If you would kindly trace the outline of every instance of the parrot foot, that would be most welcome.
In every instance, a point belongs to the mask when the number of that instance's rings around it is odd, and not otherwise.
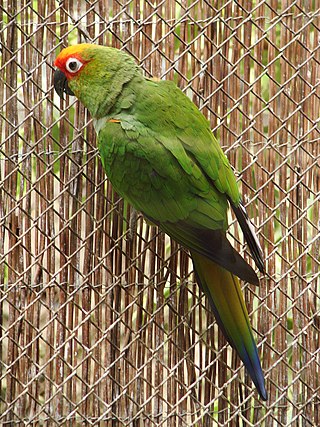
[[[130,214],[129,225],[127,233],[126,240],[131,243],[136,235],[137,227],[137,221],[139,214],[133,207],[132,210]]]

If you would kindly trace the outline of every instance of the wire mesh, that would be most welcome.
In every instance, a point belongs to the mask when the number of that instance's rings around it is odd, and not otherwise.
[[[0,134],[0,420],[2,425],[187,426],[257,426],[320,426],[319,386],[320,362],[319,196],[320,181],[319,158],[320,10],[316,1],[203,1],[199,0],[115,1],[23,1],[9,0],[0,2],[1,41],[0,94],[1,111]],[[135,223],[131,207],[114,192],[100,164],[92,123],[87,111],[73,99],[60,102],[52,90],[53,60],[63,46],[88,41],[122,48],[134,56],[147,75],[174,80],[199,107],[206,116],[237,173],[242,194],[265,250],[267,271],[258,289],[244,283],[244,290],[267,381],[268,402],[260,401],[242,366],[218,330],[206,300],[195,283],[188,253],[138,216]],[[233,222],[230,228],[230,239],[250,263],[250,259]]]

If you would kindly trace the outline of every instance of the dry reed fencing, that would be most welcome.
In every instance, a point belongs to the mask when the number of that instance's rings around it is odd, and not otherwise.
[[[4,426],[232,426],[320,426],[320,348],[319,209],[320,13],[318,1],[244,1],[158,0],[54,1],[1,0],[0,5],[1,38],[0,81],[0,379],[0,423]],[[244,200],[256,226],[265,253],[267,272],[258,288],[244,283],[244,291],[265,371],[269,396],[268,402],[260,401],[242,366],[223,339],[201,293],[195,283],[188,254],[174,242],[138,217],[135,233],[129,230],[131,208],[114,193],[101,167],[92,124],[86,110],[72,98],[62,103],[52,91],[53,60],[64,45],[87,41],[119,47],[133,54],[147,75],[175,80],[210,120],[213,129],[236,171]],[[238,229],[231,225],[230,238],[249,261],[249,257]]]

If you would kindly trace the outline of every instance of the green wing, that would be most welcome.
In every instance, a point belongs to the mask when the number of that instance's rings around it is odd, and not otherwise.
[[[226,197],[219,192],[210,182],[197,163],[189,157],[177,139],[176,144],[182,148],[178,159],[165,143],[165,138],[149,129],[141,127],[138,133],[139,124],[135,126],[135,131],[128,129],[129,124],[123,116],[120,123],[107,122],[99,134],[99,147],[103,164],[109,177],[117,191],[131,202],[138,209],[158,223],[184,221],[201,228],[225,229],[227,225],[226,221],[227,203]],[[168,144],[172,142],[173,136]]]
[[[158,82],[148,81],[145,89],[136,95],[141,97],[132,108],[121,108],[112,117],[112,121],[107,120],[99,133],[99,147],[103,164],[110,179],[116,190],[147,217],[183,245],[208,257],[241,278],[257,284],[257,276],[238,253],[233,249],[226,238],[228,198],[235,204],[239,203],[240,197],[236,181],[228,161],[210,130],[209,123],[190,100],[172,82]]]
[[[221,193],[226,195],[236,206],[240,202],[240,196],[236,180],[230,165],[219,144],[211,132],[210,124],[189,98],[171,81],[156,82],[150,81],[143,96],[145,107],[137,110],[136,117],[142,124],[157,133],[163,144],[175,157],[184,169],[186,173],[190,173],[190,164],[197,164],[201,173],[206,176],[209,182]]]
[[[176,222],[179,218],[188,219],[204,228],[226,229],[227,198],[237,205],[240,197],[236,181],[228,161],[212,133],[208,122],[191,101],[171,82],[146,80],[142,88],[138,87],[135,94],[137,98],[133,106],[128,101],[130,94],[126,94],[125,100],[121,101],[112,118],[121,123],[107,122],[100,133],[100,145],[104,140],[113,138],[113,152],[117,151],[119,157],[129,156],[126,162],[129,170],[115,171],[117,181],[121,181],[122,174],[134,174],[137,165],[140,171],[143,163],[145,179],[138,175],[134,180],[136,186],[140,180],[143,187],[151,185],[150,191],[156,190],[155,206],[151,196],[143,210],[146,214],[160,222],[169,221]],[[163,198],[165,212],[158,206],[159,196]],[[174,201],[169,198],[179,196],[179,209]],[[119,185],[119,192],[127,184],[123,181]],[[203,224],[203,216],[210,217],[210,223],[205,219]],[[115,154],[109,153],[109,162]],[[137,193],[135,199],[141,196]]]

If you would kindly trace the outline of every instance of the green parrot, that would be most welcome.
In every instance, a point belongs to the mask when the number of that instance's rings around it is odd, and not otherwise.
[[[263,253],[241,200],[236,180],[228,161],[211,131],[209,123],[187,96],[172,81],[158,81],[144,77],[140,69],[131,56],[118,49],[90,44],[80,44],[64,48],[55,60],[54,87],[60,98],[64,94],[75,95],[88,109],[93,117],[102,163],[107,175],[116,191],[149,220],[190,251],[198,284],[207,296],[217,321],[227,340],[237,352],[247,369],[262,399],[267,400],[264,378],[254,338],[238,278],[258,286],[259,281],[255,272],[232,246],[226,238],[228,205],[232,207],[241,227],[255,262],[260,271],[264,271]]]

